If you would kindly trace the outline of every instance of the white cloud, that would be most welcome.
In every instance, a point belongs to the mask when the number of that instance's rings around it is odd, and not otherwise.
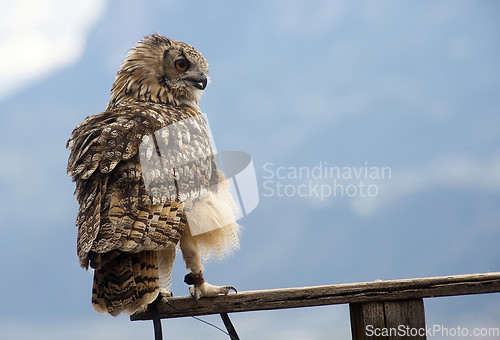
[[[370,214],[381,208],[385,207],[427,190],[431,190],[436,188],[469,189],[480,191],[491,191],[496,192],[500,191],[500,156],[494,157],[488,162],[483,163],[466,157],[454,155],[449,155],[420,166],[400,172],[392,168],[392,179],[384,181],[379,184],[379,196],[372,198],[364,198],[360,197],[352,201],[351,207],[353,211],[361,215]]]
[[[77,60],[83,54],[86,35],[88,31],[104,12],[105,0],[70,1],[58,0],[20,0],[0,3],[0,69],[0,101],[24,86],[55,70],[66,66]]]

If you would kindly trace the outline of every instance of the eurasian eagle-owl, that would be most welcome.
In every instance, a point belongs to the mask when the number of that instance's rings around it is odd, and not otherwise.
[[[238,227],[234,219],[235,205],[222,172],[217,168],[205,119],[198,106],[199,99],[207,84],[208,65],[201,53],[187,44],[154,34],[144,38],[130,52],[118,71],[111,90],[112,95],[106,110],[99,114],[88,117],[75,128],[67,144],[70,153],[67,172],[76,183],[76,196],[80,206],[76,223],[78,228],[77,251],[81,266],[94,268],[92,306],[99,312],[117,315],[121,312],[133,313],[144,308],[161,294],[170,296],[171,272],[176,252],[176,245],[180,246],[187,269],[192,272],[185,277],[194,298],[227,294],[232,286],[212,286],[203,280],[203,266],[199,257],[207,258],[212,255],[224,255],[238,246]]]

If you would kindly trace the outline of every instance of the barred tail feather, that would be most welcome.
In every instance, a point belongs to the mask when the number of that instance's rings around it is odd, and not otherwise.
[[[159,289],[157,255],[155,251],[146,251],[138,253],[122,253],[102,266],[94,271],[94,280],[92,292],[92,304],[94,309],[98,312],[115,316],[122,312],[132,314],[139,310],[144,309],[158,297]]]

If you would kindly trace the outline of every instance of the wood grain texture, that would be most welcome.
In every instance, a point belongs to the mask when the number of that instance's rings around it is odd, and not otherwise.
[[[378,302],[356,303],[350,304],[351,329],[353,340],[390,340],[403,339],[426,340],[425,327],[425,316],[423,299],[413,299],[411,300],[388,301]]]
[[[191,296],[168,298],[168,303],[159,303],[158,308],[161,318],[168,318],[225,313],[292,308],[350,303],[360,303],[418,299],[433,297],[475,294],[500,292],[500,272],[494,273],[437,277],[381,281],[308,287],[278,289],[255,291],[249,291],[212,298],[202,298],[197,304]],[[152,315],[150,307],[146,311],[131,315],[131,320],[152,320]]]
[[[381,328],[386,327],[386,324],[384,314],[384,302],[367,302],[365,303],[354,303],[350,304],[350,313],[351,329],[352,339],[355,340],[366,339],[366,326],[369,325],[375,328]]]

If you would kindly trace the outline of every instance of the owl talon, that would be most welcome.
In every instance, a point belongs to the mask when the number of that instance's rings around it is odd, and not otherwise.
[[[221,295],[228,295],[229,291],[233,290],[237,294],[237,290],[231,286],[215,286],[210,284],[206,282],[201,283],[203,284],[190,286],[189,290],[192,297],[193,296],[196,302],[203,297],[215,297]]]
[[[163,302],[167,302],[167,298],[169,297],[173,297],[173,295],[172,291],[168,290],[164,290],[160,289],[160,291],[158,295],[158,300],[162,301]]]

